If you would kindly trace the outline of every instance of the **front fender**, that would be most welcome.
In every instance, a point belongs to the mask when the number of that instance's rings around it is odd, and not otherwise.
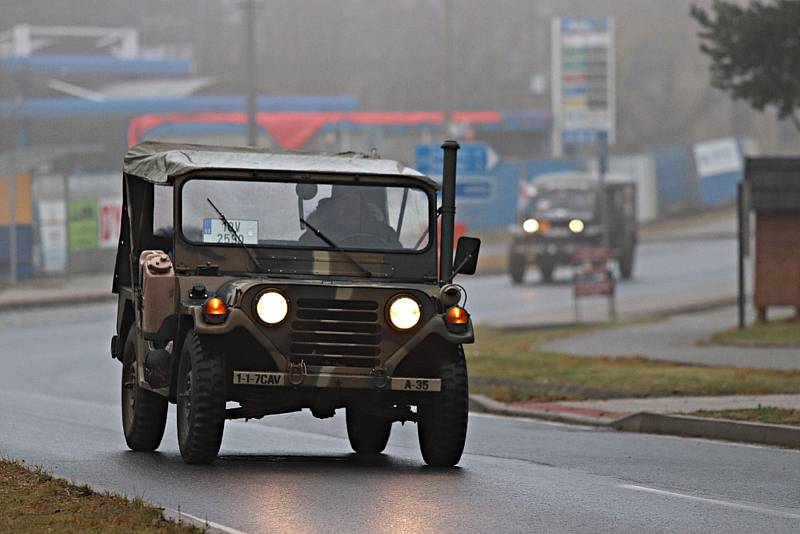
[[[386,361],[384,365],[388,375],[392,375],[397,366],[418,346],[431,335],[437,336],[441,338],[445,341],[454,345],[474,343],[474,331],[471,317],[464,332],[453,332],[448,329],[444,319],[444,315],[436,315],[426,322],[409,341],[395,351]]]

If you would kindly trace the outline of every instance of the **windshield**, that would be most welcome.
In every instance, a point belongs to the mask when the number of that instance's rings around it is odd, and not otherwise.
[[[181,230],[187,240],[201,244],[229,244],[235,246],[272,247],[333,248],[314,229],[340,249],[414,252],[426,249],[430,239],[430,209],[428,195],[421,189],[399,186],[350,185],[315,182],[274,182],[234,180],[193,179],[186,182],[182,190]],[[230,224],[224,223],[221,212]]]
[[[547,211],[559,209],[577,211],[592,211],[594,208],[594,196],[592,192],[587,190],[561,188],[563,189],[540,189],[535,197],[532,198],[532,209],[535,211]]]

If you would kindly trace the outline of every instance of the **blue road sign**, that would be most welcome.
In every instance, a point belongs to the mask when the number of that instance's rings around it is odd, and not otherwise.
[[[474,181],[457,182],[456,187],[456,194],[459,199],[483,200],[487,200],[491,198],[493,194],[493,185],[488,179],[484,180],[475,179]]]
[[[457,173],[462,174],[482,175],[491,170],[497,163],[498,157],[488,144],[481,142],[468,142],[462,144],[457,157]],[[439,144],[418,144],[415,148],[415,168],[424,174],[432,176],[441,176],[443,161],[443,153]]]

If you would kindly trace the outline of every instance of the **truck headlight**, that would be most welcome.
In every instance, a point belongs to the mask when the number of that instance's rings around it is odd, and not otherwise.
[[[392,326],[399,330],[409,330],[418,324],[421,318],[421,306],[415,299],[407,295],[400,295],[393,298],[388,307],[388,317]]]
[[[256,299],[256,313],[259,319],[266,324],[271,326],[276,325],[283,321],[286,317],[288,313],[288,301],[282,293],[276,290],[266,290]]]
[[[524,221],[522,226],[524,231],[528,233],[534,233],[538,231],[540,227],[540,224],[538,220],[531,218]]]
[[[584,231],[585,225],[583,221],[579,219],[571,219],[568,224],[568,228],[574,233],[580,233]]]

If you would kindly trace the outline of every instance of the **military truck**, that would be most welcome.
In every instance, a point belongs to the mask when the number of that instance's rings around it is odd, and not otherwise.
[[[176,403],[179,451],[187,463],[206,464],[217,458],[226,419],[248,419],[309,409],[316,418],[327,418],[344,407],[349,441],[356,453],[375,454],[384,450],[394,422],[416,421],[423,461],[436,466],[454,466],[461,458],[467,429],[468,385],[463,345],[475,340],[470,315],[460,304],[467,298],[462,287],[452,282],[456,274],[474,274],[481,242],[462,236],[453,257],[457,142],[445,143],[441,208],[437,209],[437,182],[397,162],[358,154],[301,153],[146,142],[131,148],[124,158],[122,222],[112,289],[119,297],[111,355],[122,363],[121,395],[123,431],[128,446],[135,451],[153,451],[159,446],[165,427],[168,403]]]
[[[525,204],[514,230],[508,258],[508,271],[513,284],[521,284],[529,267],[534,265],[539,269],[543,283],[551,283],[556,267],[571,264],[573,254],[577,248],[602,246],[604,241],[602,220],[603,192],[607,203],[608,243],[611,255],[617,262],[621,277],[626,280],[632,277],[637,243],[636,188],[633,182],[614,182],[601,185],[596,177],[583,173],[567,174],[558,173],[541,177],[532,185],[528,186]]]

